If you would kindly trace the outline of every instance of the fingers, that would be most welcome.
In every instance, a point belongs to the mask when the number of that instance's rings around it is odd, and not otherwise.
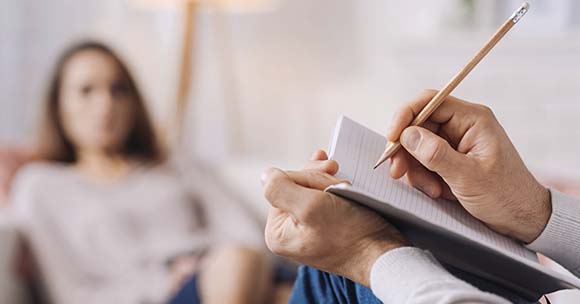
[[[333,160],[326,160],[324,161],[310,161],[305,164],[302,169],[308,171],[317,171],[332,175],[334,175],[338,172],[339,168],[339,166],[337,162]]]
[[[318,149],[320,150],[315,151],[313,155],[311,156],[311,160],[314,161],[320,161],[327,160],[328,158],[327,154],[324,150]]]
[[[442,192],[441,197],[448,200],[453,201],[457,201],[457,198],[453,193],[448,185],[442,180],[440,180],[440,181],[442,185]]]
[[[426,169],[403,149],[402,149],[392,158],[391,173],[391,177],[398,180],[407,174],[406,182],[410,185],[418,189],[433,198],[441,197],[448,200],[457,200],[457,199],[443,179],[438,175]]]
[[[410,170],[406,173],[407,182],[411,185],[432,198],[439,198],[442,193],[442,185],[438,178],[438,176],[432,172],[429,171],[419,163],[415,162]]]
[[[454,150],[447,141],[428,130],[421,127],[409,127],[402,132],[401,137],[401,143],[405,150],[419,162],[428,169],[440,175],[444,179],[456,177],[460,170],[473,167],[465,164],[469,159],[464,155]]]
[[[286,171],[286,173],[293,181],[299,185],[312,189],[323,190],[332,185],[343,183],[347,183],[350,184],[349,180],[339,179],[329,174],[323,172],[311,171]]]
[[[314,171],[283,171],[275,168],[271,168],[265,171],[262,178],[264,186],[264,195],[273,207],[286,211],[301,219],[305,219],[308,215],[312,213],[312,209],[320,205],[320,202],[328,198],[327,194],[321,191],[331,185],[348,182],[348,181],[338,179],[326,173]]]
[[[406,174],[410,167],[409,168],[410,161],[407,156],[407,152],[403,149],[399,149],[391,159],[391,163],[390,172],[391,177],[395,179],[398,179],[402,177]]]
[[[387,140],[394,142],[398,140],[403,130],[410,125],[415,116],[419,113],[432,98],[436,95],[437,91],[433,90],[424,90],[421,94],[411,101],[406,104],[396,112],[392,120],[391,125],[387,134]]]
[[[455,97],[449,96],[445,100],[430,117],[429,120],[432,123],[448,125],[448,130],[451,133],[464,134],[469,126],[482,114],[481,106],[464,101]],[[434,90],[426,90],[417,97],[398,110],[394,116],[387,135],[388,141],[397,141],[404,129],[410,125],[414,118],[438,92]]]
[[[302,170],[307,170],[318,171],[333,175],[338,172],[339,167],[337,162],[333,160],[328,160],[328,156],[324,150],[317,150],[312,156],[310,161],[305,164],[302,168]]]
[[[289,213],[297,217],[301,217],[303,210],[307,204],[307,201],[311,200],[315,192],[322,192],[306,188],[294,182],[286,172],[276,168],[270,168],[265,171],[262,176],[264,193],[265,197],[273,207]]]
[[[408,154],[408,152],[401,148],[391,159],[391,166],[390,173],[392,178],[398,179],[404,176],[410,168],[414,167],[418,164],[416,160]],[[422,126],[436,134],[439,130],[440,125],[431,122],[427,122]]]

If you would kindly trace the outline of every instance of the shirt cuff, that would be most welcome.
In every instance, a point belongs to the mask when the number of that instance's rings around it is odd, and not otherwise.
[[[370,281],[371,288],[374,294],[385,303],[406,303],[413,293],[430,281],[444,281],[445,279],[456,280],[451,274],[441,266],[431,253],[415,247],[401,247],[387,252],[378,258],[371,268]]]
[[[566,268],[578,275],[580,271],[580,231],[580,201],[565,195],[550,188],[552,209],[552,213],[548,222],[544,230],[536,240],[526,246],[531,250],[542,253],[556,261]]]

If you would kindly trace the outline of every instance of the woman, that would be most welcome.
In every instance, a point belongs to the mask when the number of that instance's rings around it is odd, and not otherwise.
[[[210,241],[199,203],[194,200],[176,174],[164,162],[163,153],[159,147],[141,95],[127,68],[113,51],[100,43],[88,42],[71,47],[59,60],[49,87],[40,142],[41,157],[45,162],[29,165],[18,173],[12,198],[16,209],[23,218],[23,231],[37,259],[51,299],[56,303],[161,303],[169,301],[195,303],[202,299],[204,303],[257,303],[267,301],[269,294],[270,270],[269,263],[256,250],[232,245],[209,248]]]

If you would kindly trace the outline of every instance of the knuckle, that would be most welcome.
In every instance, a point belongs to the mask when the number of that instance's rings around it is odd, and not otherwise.
[[[273,186],[273,182],[270,180],[268,180],[265,185],[264,188],[264,196],[269,200],[272,198],[275,187]]]
[[[490,128],[498,124],[497,118],[496,117],[493,111],[490,107],[482,105],[480,107],[480,115],[481,121],[485,127],[489,127]]]
[[[329,160],[325,162],[325,172],[333,172],[338,171],[338,167],[339,167],[337,162],[333,160]]]
[[[491,118],[495,116],[494,115],[493,110],[489,107],[485,105],[478,105],[479,114],[480,112],[481,114],[481,115],[487,118]]]
[[[309,167],[310,171],[330,172],[331,171],[333,170],[333,161],[318,161],[313,164],[313,165]]]
[[[333,170],[337,165],[336,161],[332,160],[312,160],[314,161],[309,161],[303,166],[303,170],[306,171],[318,171],[329,172]]]
[[[335,177],[327,172],[315,171],[316,172],[311,172],[311,176],[309,176],[309,188],[317,189],[321,190],[321,188],[328,184],[332,184],[332,181],[334,181]]]
[[[431,98],[436,95],[439,91],[434,89],[424,89],[420,94],[421,97],[427,98]]]
[[[268,182],[264,188],[264,197],[270,202],[272,202],[274,199],[276,195],[275,196],[276,189],[272,184],[271,182]]]
[[[268,201],[271,201],[276,198],[276,194],[278,193],[280,184],[284,177],[283,173],[279,170],[275,169],[269,169],[268,172],[269,172],[267,181],[266,182],[264,186],[264,195]]]
[[[335,178],[330,174],[326,172],[321,172],[320,171],[319,176],[326,180],[331,180]]]

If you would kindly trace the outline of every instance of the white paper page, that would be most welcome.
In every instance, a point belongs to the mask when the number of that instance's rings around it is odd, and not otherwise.
[[[352,182],[353,187],[374,195],[396,207],[413,214],[426,221],[449,230],[500,251],[508,252],[531,261],[537,261],[536,254],[515,241],[493,231],[465,211],[458,203],[444,200],[434,200],[417,190],[400,181],[390,178],[389,167],[387,162],[375,170],[371,169],[384,150],[386,142],[386,138],[343,116],[339,121],[340,131],[335,133],[330,153],[332,158],[339,163],[339,171],[337,175]]]

